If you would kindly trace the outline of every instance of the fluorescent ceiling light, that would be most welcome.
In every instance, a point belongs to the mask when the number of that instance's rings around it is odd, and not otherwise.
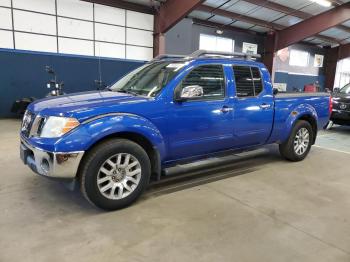
[[[316,3],[322,6],[326,7],[330,7],[332,5],[330,1],[326,0],[309,0]]]

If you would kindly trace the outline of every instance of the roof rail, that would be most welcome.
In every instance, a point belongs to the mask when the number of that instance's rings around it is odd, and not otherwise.
[[[254,60],[262,57],[261,56],[260,54],[239,53],[237,52],[226,52],[216,51],[202,50],[198,50],[187,56],[183,55],[177,55],[165,54],[159,55],[152,60],[150,61],[158,61],[164,59],[174,59],[178,58],[185,59],[190,59],[202,57],[216,58],[220,57],[229,58],[242,58],[246,60]]]
[[[188,57],[194,58],[203,57],[201,56],[218,57],[229,57],[233,58],[237,57],[242,58],[247,60],[258,59],[256,58],[261,58],[261,55],[259,54],[240,53],[236,52],[226,52],[216,51],[202,50],[198,50],[194,52]]]
[[[168,59],[175,58],[183,58],[187,57],[183,55],[178,55],[166,54],[163,54],[159,55],[154,58],[153,59],[152,61],[160,60],[170,58]]]

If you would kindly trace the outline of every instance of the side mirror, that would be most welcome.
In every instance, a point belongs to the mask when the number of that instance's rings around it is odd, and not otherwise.
[[[279,91],[277,88],[273,88],[273,95],[277,95]]]
[[[335,87],[333,90],[333,93],[337,93],[341,90],[340,89],[339,87]]]
[[[203,97],[204,94],[203,87],[202,87],[198,85],[190,85],[192,86],[187,86],[182,89],[180,94],[179,89],[179,91],[175,92],[175,100],[178,101],[184,101],[199,98]]]

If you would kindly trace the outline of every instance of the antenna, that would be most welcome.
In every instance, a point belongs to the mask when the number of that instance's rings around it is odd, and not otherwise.
[[[102,79],[102,73],[101,58],[100,51],[100,47],[99,45],[98,52],[98,78],[100,79],[96,80],[95,81],[96,86],[97,84],[97,89],[100,90],[104,85]]]

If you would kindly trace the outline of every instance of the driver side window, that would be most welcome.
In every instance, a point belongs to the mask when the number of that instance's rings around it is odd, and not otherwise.
[[[181,84],[181,89],[190,86],[201,86],[203,89],[203,94],[202,99],[206,100],[209,99],[217,99],[225,97],[225,79],[222,65],[202,65],[192,70],[184,79]]]

